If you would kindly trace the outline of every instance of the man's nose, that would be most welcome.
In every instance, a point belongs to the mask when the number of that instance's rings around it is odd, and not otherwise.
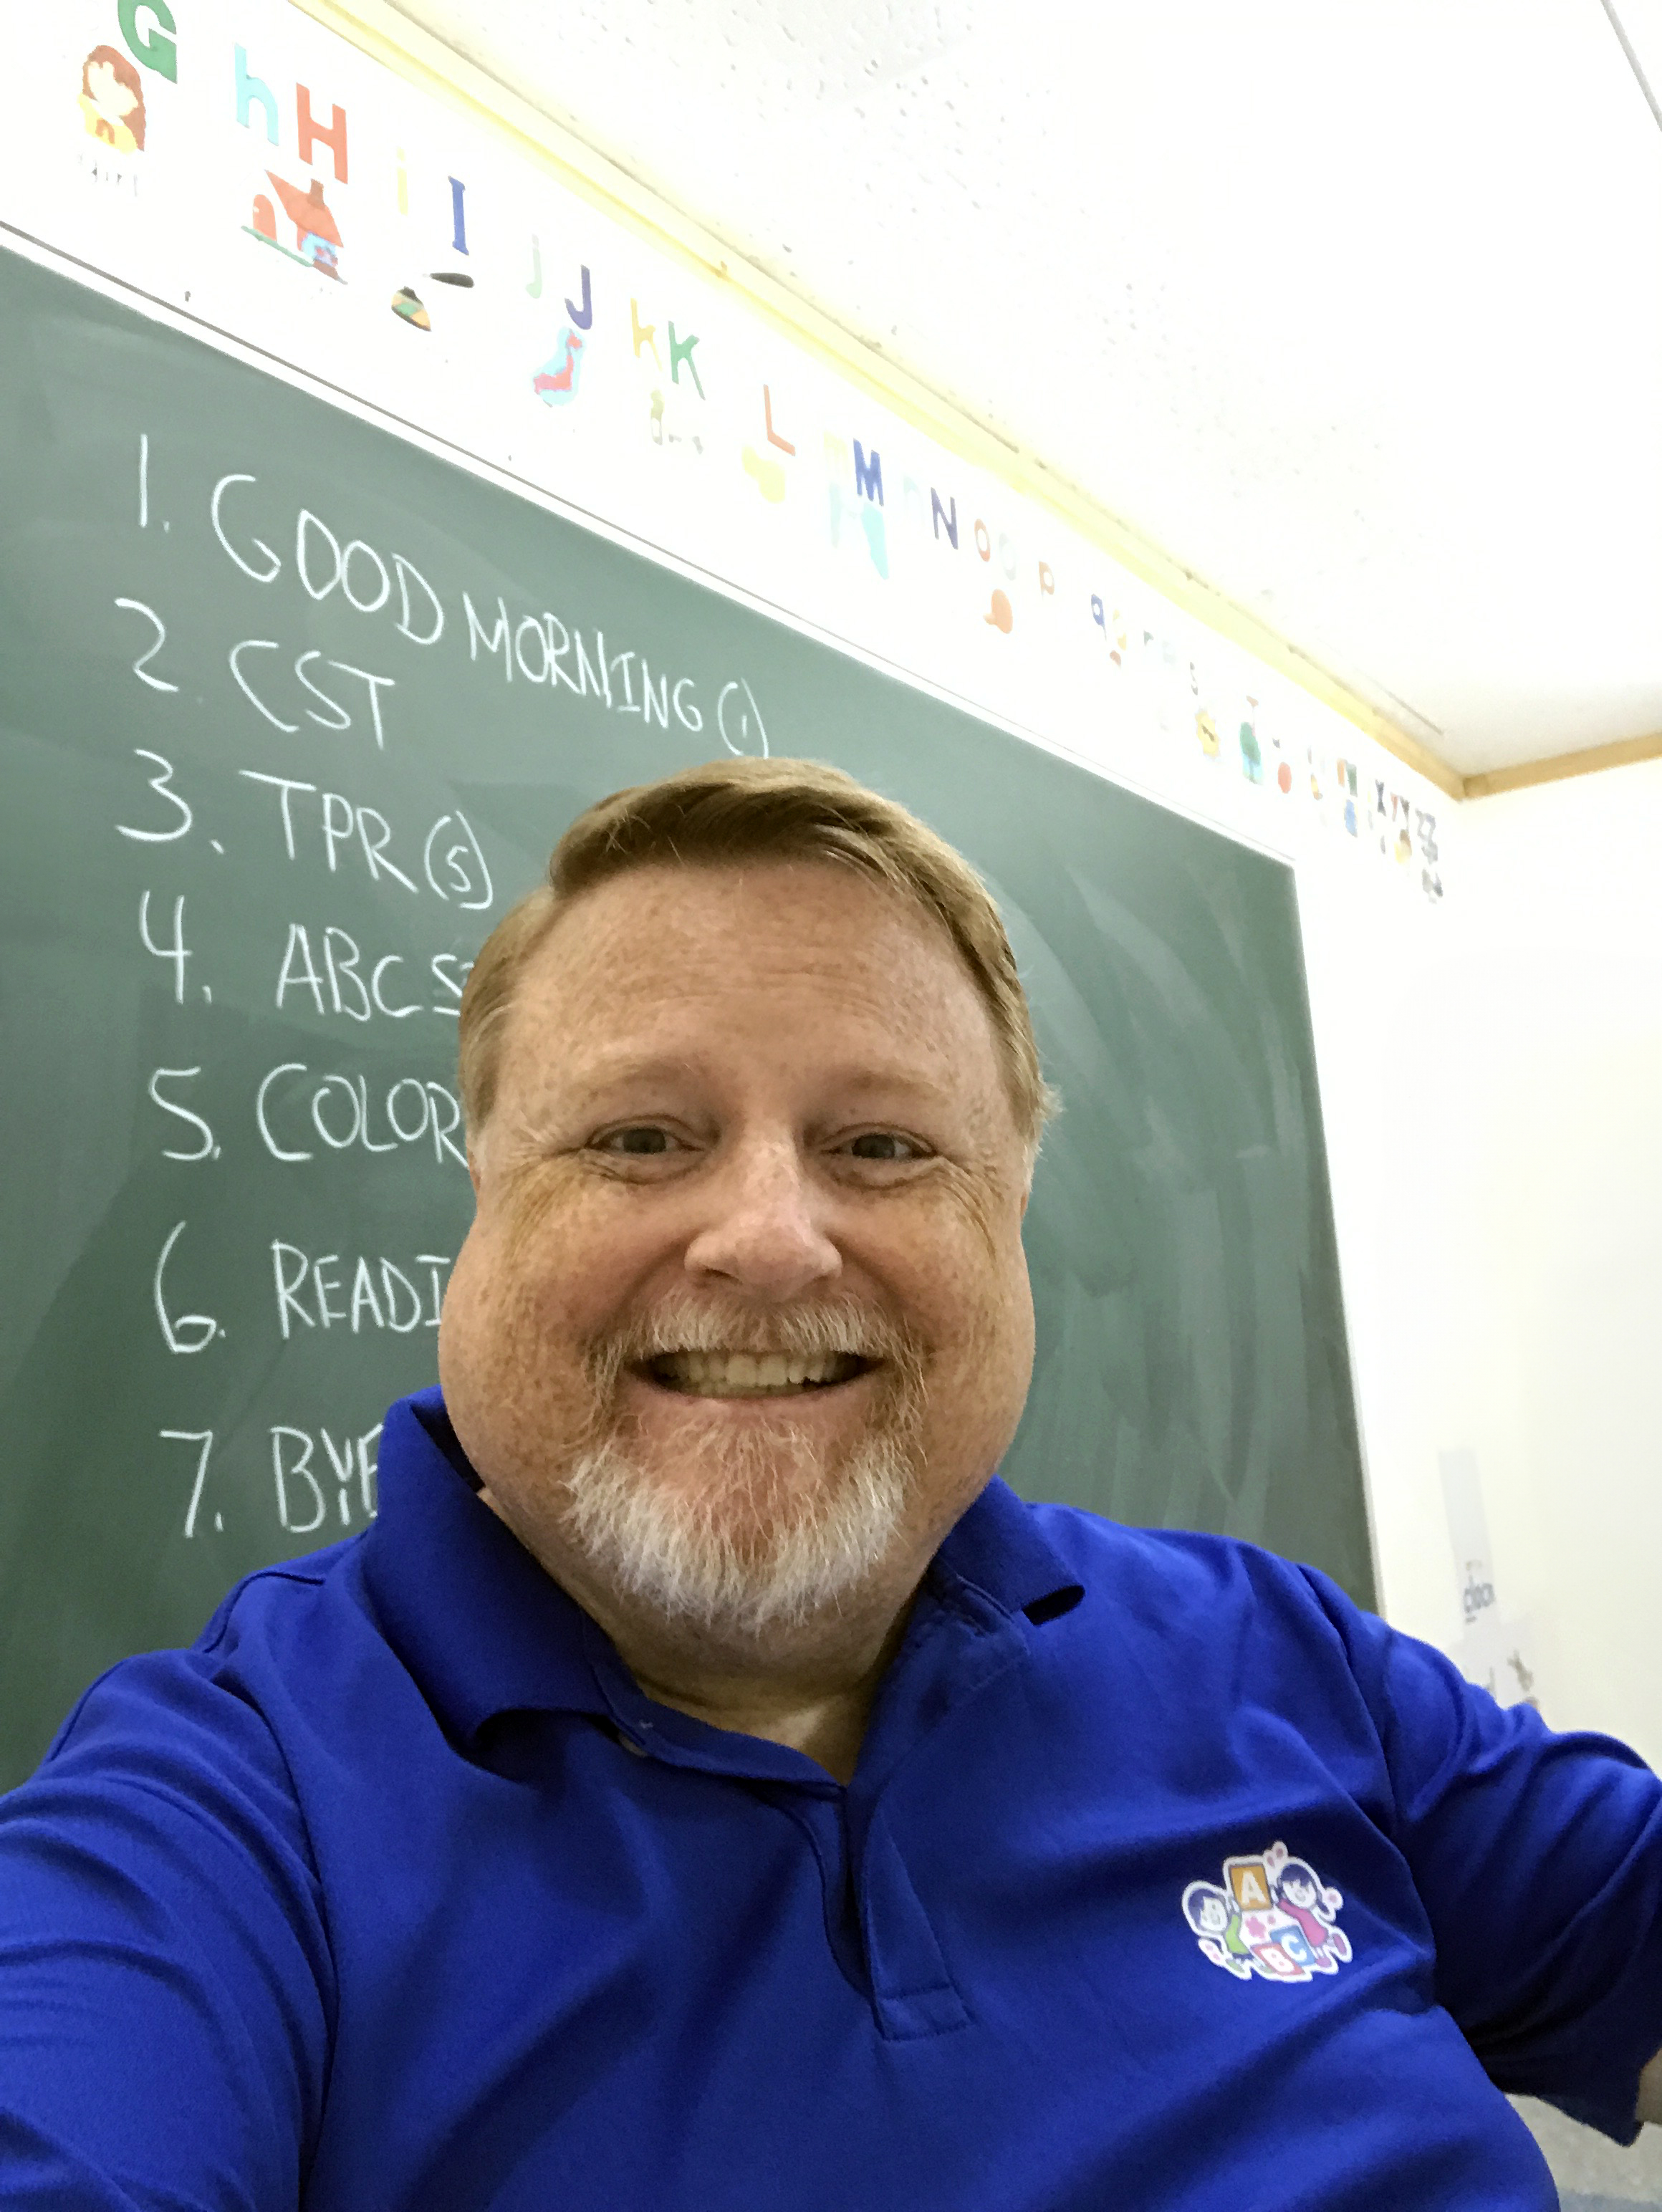
[[[685,1263],[690,1274],[782,1302],[836,1279],[842,1270],[841,1253],[825,1231],[812,1182],[794,1143],[783,1139],[750,1146],[737,1154],[710,1188],[711,1214],[688,1246]]]

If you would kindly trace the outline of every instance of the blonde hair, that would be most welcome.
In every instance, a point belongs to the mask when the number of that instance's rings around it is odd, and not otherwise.
[[[504,1022],[523,971],[567,906],[587,890],[633,869],[654,866],[719,866],[774,860],[809,860],[853,868],[922,908],[943,927],[987,1007],[1019,1132],[1032,1152],[1057,1102],[1042,1076],[1028,1005],[998,908],[980,878],[959,854],[910,812],[827,764],[793,759],[740,757],[694,767],[611,794],[576,817],[553,850],[545,882],[512,908],[488,938],[472,969],[461,1000],[459,1029],[460,1091],[468,1132],[477,1136],[495,1104]]]

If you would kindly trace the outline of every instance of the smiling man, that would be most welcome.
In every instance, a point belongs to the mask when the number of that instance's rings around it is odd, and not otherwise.
[[[576,826],[555,859],[554,884],[502,927],[477,969],[464,1016],[463,1070],[479,1211],[447,1294],[440,1357],[447,1410],[492,1507],[613,1642],[643,1688],[712,1723],[795,1747],[848,1781],[875,1690],[937,1546],[986,1483],[1014,1431],[1031,1376],[1033,1321],[1019,1231],[1046,1101],[1014,963],[989,902],[961,861],[891,809],[893,855],[815,816],[865,811],[837,778],[796,768],[705,772],[604,806]],[[703,841],[710,849],[701,866],[667,860]]]
[[[1651,2106],[1662,2018],[1662,1785],[1622,1747],[1499,1710],[1433,1652],[1361,1613],[1321,1577],[1221,1539],[1133,1531],[1017,1499],[995,1477],[1027,1395],[1034,1345],[1020,1227],[1048,1103],[1016,967],[993,902],[965,862],[902,809],[812,763],[733,761],[620,793],[581,817],[475,965],[461,1013],[461,1071],[478,1210],[443,1313],[441,1387],[393,1408],[381,1445],[382,1513],[367,1536],[251,1578],[192,1650],[127,1662],[87,1695],[34,1780],[0,1805],[0,2181],[8,2206],[387,2212],[936,2208],[964,2212],[1094,2212],[1106,2205],[1548,2209],[1552,2183],[1500,2088],[1534,2090],[1622,2137]]]

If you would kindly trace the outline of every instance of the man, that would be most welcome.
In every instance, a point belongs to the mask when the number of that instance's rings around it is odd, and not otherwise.
[[[825,768],[746,761],[695,769],[606,801],[572,826],[539,891],[496,931],[468,983],[460,1046],[478,1214],[446,1302],[437,1390],[394,1407],[383,1439],[381,1516],[367,1536],[251,1578],[191,1651],[130,1661],[87,1695],[37,1778],[0,1806],[0,2171],[7,2205],[435,2212],[563,2207],[1081,2212],[1104,2207],[1549,2207],[1551,2180],[1500,2087],[1534,2090],[1625,2137],[1662,2026],[1662,1785],[1622,1747],[1501,1711],[1434,1654],[1360,1613],[1324,1578],[1224,1540],[1133,1531],[1015,1499],[992,1474],[1022,1410],[1033,1345],[1020,1227],[1047,1103],[1024,1000],[997,913],[965,864],[905,813]]]

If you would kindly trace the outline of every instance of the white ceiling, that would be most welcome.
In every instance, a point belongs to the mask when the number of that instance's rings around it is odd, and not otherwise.
[[[1229,597],[1252,610],[1468,774],[1662,729],[1662,134],[1601,0],[397,0],[400,8],[983,419],[1002,427]],[[1653,85],[1662,94],[1662,0],[1612,0]]]

